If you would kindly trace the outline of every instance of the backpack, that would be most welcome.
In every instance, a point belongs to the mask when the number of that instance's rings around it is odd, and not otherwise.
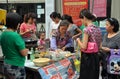
[[[120,49],[115,50],[117,49],[111,49],[110,52],[111,55],[109,56],[107,66],[107,72],[111,74],[113,74],[120,75]]]

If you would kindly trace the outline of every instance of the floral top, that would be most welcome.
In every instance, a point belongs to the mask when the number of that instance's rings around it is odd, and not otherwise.
[[[84,29],[84,32],[88,34],[89,36],[88,41],[91,42],[96,42],[99,48],[100,46],[101,41],[102,43],[102,36],[100,28],[95,26],[96,25],[92,25],[87,27]]]
[[[51,43],[50,47],[53,49],[55,49],[59,48],[60,49],[65,46],[68,47],[73,47],[73,40],[71,36],[70,36],[68,32],[64,35],[65,36],[61,38],[60,35],[60,34],[57,30],[56,35],[52,36],[51,40],[50,41],[50,45]]]

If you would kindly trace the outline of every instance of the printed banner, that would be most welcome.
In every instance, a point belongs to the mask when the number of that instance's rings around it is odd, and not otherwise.
[[[78,26],[82,26],[80,25],[82,24],[79,18],[79,14],[82,9],[87,8],[88,8],[88,0],[64,0],[62,1],[63,3],[63,14],[67,14],[72,16],[74,23],[78,25]]]
[[[106,17],[106,13],[107,5],[107,0],[100,0],[102,1],[98,0],[90,0],[90,11],[98,17]]]
[[[69,57],[71,58],[67,58],[54,63],[55,64],[51,64],[47,66],[40,68],[38,71],[40,74],[42,78],[43,79],[77,79],[79,75],[79,73],[77,73],[75,67],[74,63],[75,57]]]

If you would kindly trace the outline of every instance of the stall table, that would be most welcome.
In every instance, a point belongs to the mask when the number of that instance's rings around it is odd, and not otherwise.
[[[46,66],[40,67],[36,67],[33,62],[32,62],[29,60],[26,61],[25,65],[27,78],[25,79],[78,79],[79,75],[79,74],[76,70],[74,63],[74,61],[76,58],[76,56],[71,56],[67,58],[64,58],[64,59],[54,62],[51,63]]]

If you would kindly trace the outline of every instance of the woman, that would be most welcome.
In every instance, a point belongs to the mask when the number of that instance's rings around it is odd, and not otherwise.
[[[73,23],[72,17],[66,14],[62,16],[62,20],[68,20],[66,21],[70,22],[69,26],[67,30],[68,32],[69,30],[70,34],[72,37],[74,39],[78,37],[82,34],[82,31],[74,24]]]
[[[58,28],[59,25],[61,21],[61,15],[60,14],[56,12],[52,12],[50,15],[51,20],[52,18],[52,23],[50,25],[50,29],[49,30],[50,36],[53,35]]]
[[[26,54],[27,56],[28,49],[25,48],[25,44],[23,40],[20,35],[16,32],[18,27],[18,25],[20,21],[20,16],[16,13],[8,13],[6,19],[6,25],[7,29],[2,33],[0,41],[4,57],[4,72],[6,79],[26,79],[25,77],[26,75],[24,67],[25,59]]]
[[[107,60],[105,60],[109,57],[110,53],[110,49],[120,49],[120,33],[118,32],[119,30],[119,24],[117,19],[113,18],[108,18],[106,21],[106,29],[107,33],[104,35],[102,43],[102,53],[103,57],[102,68],[102,74],[101,72],[102,76],[102,79],[120,79],[120,75],[114,75],[107,73]]]
[[[69,22],[66,20],[65,20],[61,21],[61,22],[56,33],[54,34],[50,40],[50,45],[51,49],[55,50],[58,49],[62,49],[64,51],[69,51],[73,53],[74,51],[73,42],[72,38],[69,34],[69,32],[67,32],[67,29],[69,25]]]
[[[24,16],[24,22],[21,24],[20,29],[20,33],[24,39],[37,39],[35,35],[36,35],[35,32],[36,32],[35,19],[35,14],[33,13],[29,13],[25,15]]]
[[[101,38],[102,40],[100,29],[97,27],[92,23],[95,18],[87,9],[83,9],[80,13],[80,16],[79,16],[82,22],[85,26],[85,28],[83,33],[84,35],[82,41],[78,38],[76,40],[78,43],[81,49],[81,60],[80,75],[80,79],[99,79],[99,58],[97,54],[98,52],[87,53],[82,50],[86,50],[87,48],[88,41],[89,42],[96,42],[99,49],[101,41]],[[88,29],[91,28],[91,30]]]

